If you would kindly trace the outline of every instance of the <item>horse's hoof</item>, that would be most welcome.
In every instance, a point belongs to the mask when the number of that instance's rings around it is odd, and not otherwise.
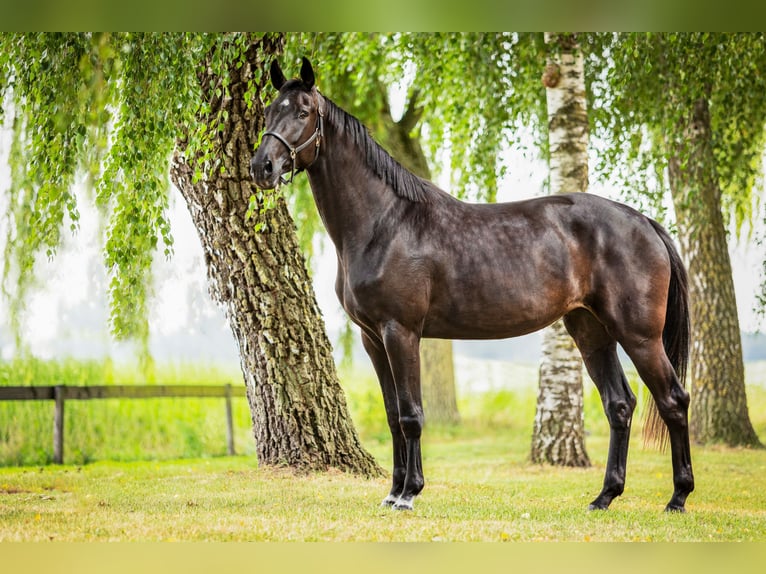
[[[680,506],[673,504],[669,503],[665,508],[665,512],[672,513],[677,513],[681,514],[686,513],[686,510],[684,506]]]
[[[406,499],[400,497],[392,507],[396,510],[410,510],[410,511],[414,509],[414,498]]]
[[[394,496],[390,494],[384,498],[380,505],[382,507],[391,507],[395,505],[398,499],[399,498]]]
[[[608,506],[600,505],[592,503],[588,505],[588,510],[591,511],[604,511],[608,510]]]

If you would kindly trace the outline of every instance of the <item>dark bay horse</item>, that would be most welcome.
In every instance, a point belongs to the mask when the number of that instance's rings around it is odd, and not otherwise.
[[[616,349],[620,343],[654,398],[655,416],[646,427],[670,436],[674,492],[665,510],[682,511],[693,484],[687,417],[689,394],[682,388],[690,342],[686,271],[668,234],[654,221],[627,206],[589,194],[555,195],[531,200],[490,205],[464,203],[401,167],[370,137],[363,124],[318,92],[311,64],[304,58],[299,79],[286,80],[277,62],[271,63],[271,81],[280,94],[266,109],[266,131],[250,165],[255,185],[271,190],[302,169],[306,171],[321,218],[337,250],[336,292],[345,310],[361,330],[363,344],[379,378],[393,442],[393,485],[382,504],[409,510],[424,486],[420,441],[424,421],[420,384],[419,345],[421,338],[474,339],[508,338],[536,331],[562,317],[601,396],[611,433],[603,488],[589,508],[604,509],[623,492],[631,421],[636,401],[620,366]]]

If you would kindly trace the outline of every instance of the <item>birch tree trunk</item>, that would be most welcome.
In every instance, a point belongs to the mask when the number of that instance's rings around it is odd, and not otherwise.
[[[273,208],[261,212],[263,198],[251,183],[248,165],[263,124],[263,105],[259,96],[268,81],[267,64],[283,47],[284,35],[268,34],[260,38],[251,37],[243,66],[228,69],[231,97],[223,98],[215,91],[220,82],[209,67],[199,72],[199,80],[212,109],[202,120],[213,126],[223,121],[220,132],[219,168],[195,182],[193,168],[183,156],[187,143],[179,140],[170,175],[187,203],[206,256],[211,296],[225,307],[228,320],[239,347],[240,360],[250,406],[259,465],[284,465],[300,471],[323,470],[331,467],[364,475],[381,475],[382,469],[361,445],[352,424],[337,375],[325,329],[295,233],[294,223],[281,197]],[[247,212],[251,196],[258,200],[251,217]],[[246,95],[249,83],[255,82],[255,94]]]
[[[693,440],[700,443],[720,442],[733,446],[761,446],[750,422],[746,398],[741,337],[724,220],[721,211],[721,193],[713,156],[710,117],[707,99],[702,98],[694,103],[691,120],[677,140],[678,144],[670,155],[669,174],[681,247],[688,267],[691,308],[692,340],[690,363],[691,385],[691,406],[690,429]]]
[[[539,387],[531,450],[531,458],[533,462],[565,466],[582,467],[591,465],[584,442],[582,363],[579,352],[560,320],[543,332],[542,355],[539,374]],[[583,60],[574,35],[545,33],[545,41],[549,48],[549,59],[542,79],[546,88],[547,106],[549,122],[550,174],[550,193],[585,192],[588,186],[588,164],[587,160],[588,126]]]

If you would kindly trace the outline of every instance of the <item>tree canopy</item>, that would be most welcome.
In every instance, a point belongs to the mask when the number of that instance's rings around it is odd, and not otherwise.
[[[37,256],[54,256],[66,227],[77,230],[78,210],[73,185],[81,177],[89,178],[105,220],[104,259],[109,272],[112,332],[119,338],[147,336],[146,299],[151,287],[150,264],[154,251],[173,252],[167,215],[169,158],[179,137],[184,138],[199,170],[213,170],[218,133],[197,121],[214,99],[227,93],[226,63],[242,61],[246,34],[76,34],[0,34],[0,117],[13,131],[3,267],[3,293],[10,301],[12,327],[18,336],[20,315]],[[400,83],[407,92],[406,102],[425,119],[415,124],[433,166],[445,148],[449,151],[449,171],[457,195],[493,200],[505,168],[497,155],[507,143],[521,144],[522,125],[535,136],[536,152],[547,154],[545,95],[539,72],[544,52],[543,34],[514,33],[431,33],[425,34],[305,33],[288,36],[285,70],[291,57],[310,55],[319,71],[319,87],[375,130],[388,89]],[[597,177],[614,177],[638,192],[632,198],[649,197],[657,213],[666,190],[665,161],[655,143],[678,127],[685,102],[703,92],[710,95],[715,149],[725,209],[739,230],[754,212],[754,194],[761,177],[761,156],[764,145],[763,110],[766,103],[764,34],[583,34],[579,38],[586,55],[592,100],[590,114],[595,135],[608,144],[598,152]],[[208,54],[211,65],[220,67],[220,85],[201,87],[196,74]],[[292,197],[305,243],[314,232],[301,222],[311,203],[306,193]]]
[[[714,153],[724,212],[731,215],[732,229],[738,233],[756,212],[755,191],[762,186],[763,153],[766,143],[766,42],[763,33],[631,33],[627,34],[590,34],[585,36],[590,93],[594,103],[591,109],[596,135],[606,142],[606,147],[599,151],[599,162],[595,167],[600,177],[615,177],[635,198],[638,193],[652,199],[655,208],[662,212],[661,199],[670,192],[667,176],[668,148],[683,141],[693,103],[701,97],[709,100]]]
[[[444,150],[448,150],[450,159],[448,170],[456,195],[493,201],[497,193],[497,181],[506,172],[498,154],[507,143],[521,143],[520,125],[531,126],[542,148],[546,150],[546,115],[544,90],[539,78],[539,64],[544,53],[543,34],[489,33],[404,33],[390,34],[346,33],[318,33],[289,38],[285,57],[295,58],[306,53],[315,60],[320,88],[365,123],[373,133],[380,133],[381,111],[389,106],[388,98],[390,90],[395,87],[406,92],[405,109],[414,112],[412,130],[419,130],[431,166],[441,166]]]
[[[169,162],[179,136],[187,139],[187,151],[199,171],[219,168],[212,161],[219,134],[196,120],[206,111],[212,98],[225,96],[228,87],[226,71],[229,62],[242,62],[247,44],[246,34],[25,33],[0,35],[0,118],[14,129],[10,156],[11,178],[8,200],[3,270],[3,294],[10,300],[11,322],[19,344],[19,319],[33,275],[35,259],[43,253],[52,258],[60,244],[65,226],[76,232],[79,218],[74,183],[85,176],[95,191],[94,199],[105,219],[104,259],[109,275],[110,322],[116,338],[136,338],[145,342],[148,336],[147,299],[151,284],[151,263],[154,251],[172,252],[172,240],[167,214],[170,187]],[[220,84],[203,90],[197,80],[199,67],[209,53],[211,65],[220,67]]]

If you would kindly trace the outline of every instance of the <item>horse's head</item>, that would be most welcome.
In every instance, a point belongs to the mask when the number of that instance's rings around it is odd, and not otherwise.
[[[270,70],[272,84],[279,92],[278,97],[265,109],[265,120],[266,130],[262,136],[260,145],[250,162],[250,173],[256,185],[263,189],[271,189],[281,183],[291,182],[295,172],[304,169],[312,164],[318,156],[323,132],[321,98],[314,84],[314,73],[310,62],[304,56],[299,79],[286,80],[276,59],[272,62]],[[282,176],[289,172],[289,180]]]

